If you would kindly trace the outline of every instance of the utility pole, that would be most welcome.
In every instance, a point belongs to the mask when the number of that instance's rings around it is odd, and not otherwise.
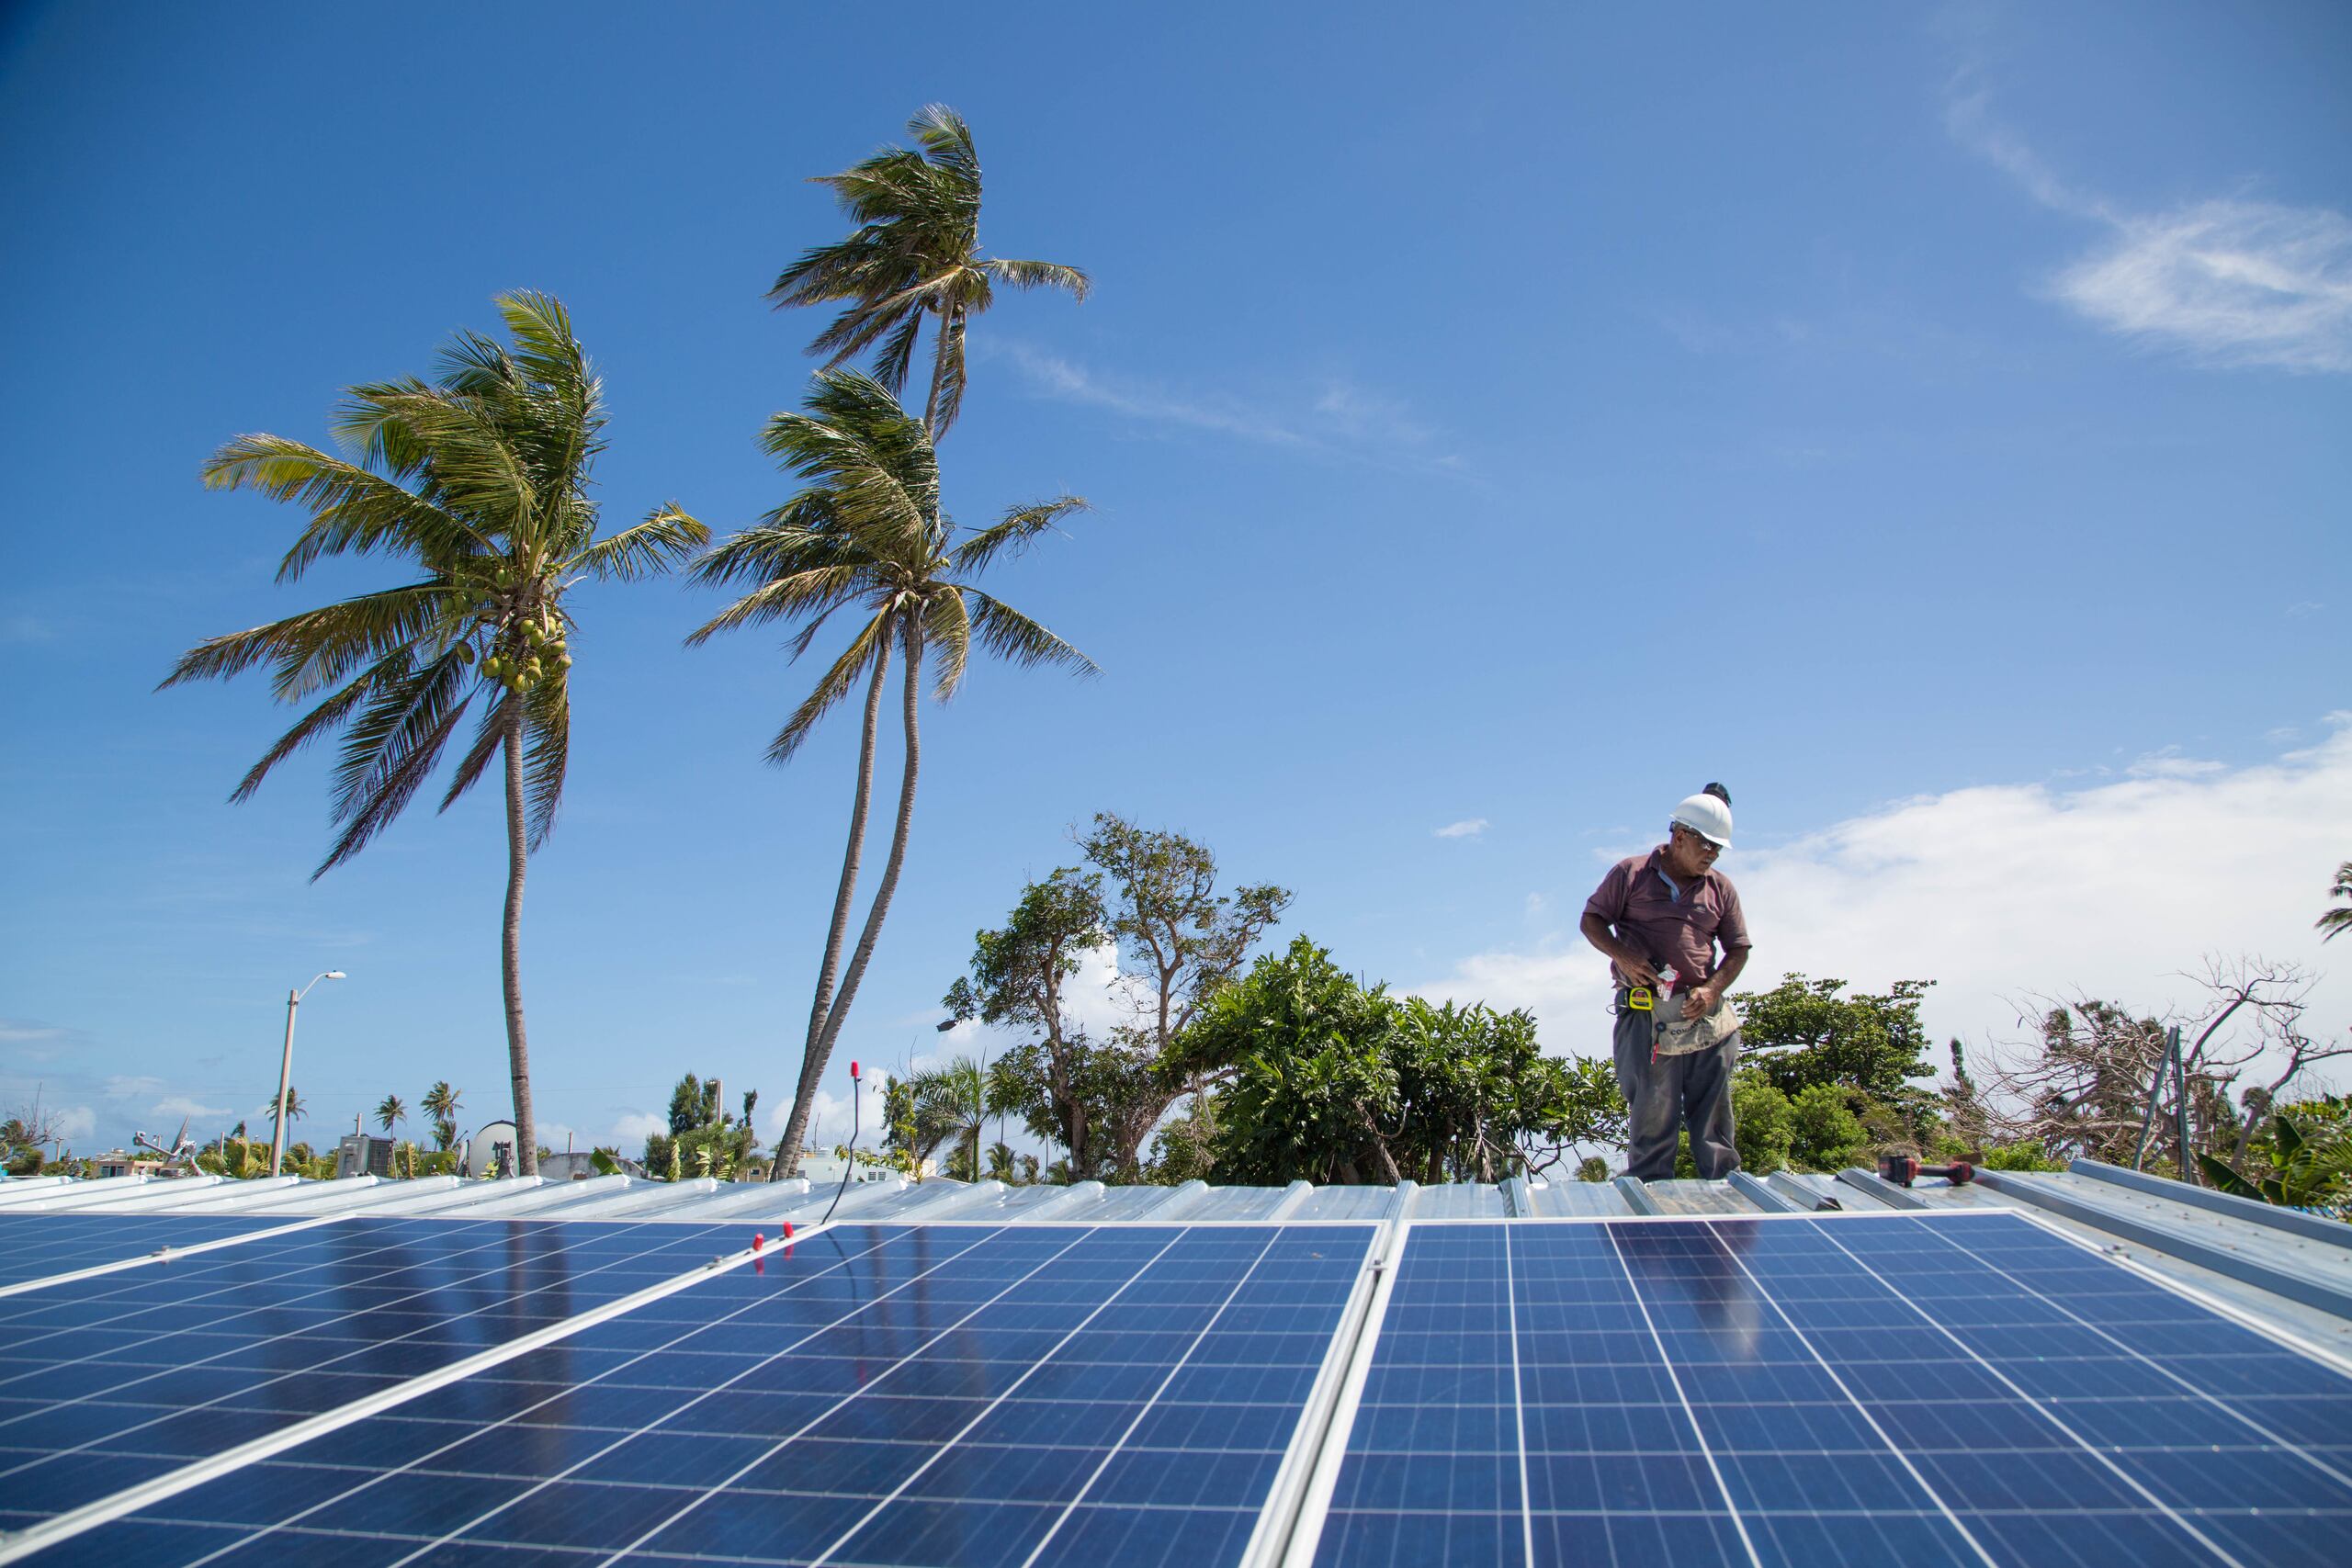
[[[276,1104],[269,1174],[275,1179],[280,1172],[290,1077],[290,1063],[297,1010],[307,991],[322,980],[345,978],[345,972],[331,970],[314,976],[311,982],[299,989],[289,989],[281,1064],[281,1076]]]

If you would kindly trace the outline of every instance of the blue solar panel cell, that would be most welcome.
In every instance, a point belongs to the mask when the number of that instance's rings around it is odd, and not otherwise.
[[[126,1484],[262,1436],[677,1275],[742,1240],[737,1229],[356,1219],[0,1300],[0,1527],[14,1528],[92,1502]]]
[[[1250,1535],[1372,1239],[1369,1227],[860,1228],[835,1230],[544,1348],[92,1531],[73,1543],[105,1553],[166,1521],[189,1527],[205,1550],[337,1555],[360,1540],[363,1561],[439,1561],[462,1549],[856,1562],[1197,1562],[1230,1560]],[[266,1532],[252,1529],[251,1503],[301,1475]],[[377,1465],[400,1455],[390,1473],[340,1468],[355,1450]],[[441,1423],[466,1435],[435,1447]]]

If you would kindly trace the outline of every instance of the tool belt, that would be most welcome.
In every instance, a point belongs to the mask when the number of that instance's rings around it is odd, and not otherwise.
[[[1676,991],[1642,1006],[1644,1000],[1656,997],[1647,987],[1618,990],[1616,1009],[1621,1012],[1631,1011],[1649,1019],[1652,1028],[1653,1058],[1693,1054],[1712,1048],[1739,1030],[1743,1020],[1728,996],[1696,1020],[1686,1021],[1680,1016],[1686,993]]]

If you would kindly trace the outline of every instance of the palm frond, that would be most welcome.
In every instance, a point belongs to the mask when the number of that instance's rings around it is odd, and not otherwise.
[[[478,783],[491,762],[497,757],[503,739],[510,705],[519,701],[519,697],[502,691],[486,705],[477,725],[475,736],[455,771],[454,775],[436,809],[436,813],[446,811]]]
[[[1058,288],[1069,293],[1076,301],[1083,302],[1091,290],[1091,279],[1088,274],[1076,267],[1039,261],[1005,258],[989,258],[978,264],[992,277],[1017,288],[1027,290],[1042,288]]]
[[[967,587],[962,591],[970,598],[972,621],[983,649],[1022,668],[1046,665],[1069,668],[1084,678],[1102,673],[1092,660],[1041,625],[978,589]]]
[[[737,600],[687,636],[684,646],[698,647],[719,632],[763,624],[785,616],[806,614],[821,618],[852,599],[865,573],[862,562],[813,569],[764,583]],[[809,637],[805,632],[799,640],[799,650],[804,650]]]
[[[293,582],[321,556],[392,550],[433,560],[488,547],[483,535],[444,509],[379,476],[298,442],[265,434],[241,435],[223,445],[201,468],[202,483],[213,490],[253,489],[280,502],[297,502],[312,512],[312,519],[281,562],[277,580]]]
[[[465,691],[464,668],[451,656],[374,685],[362,713],[350,723],[332,783],[333,820],[345,828],[312,879],[352,857],[398,816],[435,767],[447,739],[471,700]]]
[[[536,851],[552,830],[560,804],[567,772],[569,743],[568,681],[560,669],[528,689],[524,695],[526,728],[529,739],[525,759],[529,850]]]
[[[875,357],[875,376],[885,388],[895,394],[902,391],[910,373],[914,353],[926,313],[918,304],[902,307],[896,312],[899,320]]]
[[[346,677],[358,667],[427,638],[447,625],[454,612],[452,589],[443,581],[427,581],[361,595],[245,631],[209,639],[182,656],[157,690],[198,679],[229,678],[266,660],[274,663],[273,693],[280,701],[296,702]]]
[[[867,622],[770,743],[766,755],[770,761],[780,764],[788,761],[825,714],[852,693],[876,658],[886,656],[890,637],[897,629],[898,613],[887,610]]]
[[[229,798],[232,803],[240,803],[254,795],[273,768],[345,722],[379,679],[374,670],[356,678],[316,705],[287,731],[247,773]]]
[[[982,175],[968,124],[952,107],[935,103],[925,106],[909,119],[908,130],[921,144],[930,165],[948,172],[956,180],[969,184],[976,197]]]
[[[588,546],[566,563],[565,572],[584,571],[602,579],[629,581],[660,572],[686,560],[692,551],[709,543],[709,529],[672,502],[656,509],[641,523]]]
[[[954,695],[966,673],[971,647],[971,625],[962,593],[950,585],[942,592],[934,592],[926,603],[922,618],[925,649],[935,661],[935,675],[933,689],[934,700],[944,702]]]
[[[1039,536],[1054,529],[1062,519],[1091,509],[1085,498],[1065,494],[1050,501],[1008,510],[1001,521],[976,534],[949,553],[949,566],[958,575],[976,576],[985,571],[1000,554],[1009,549],[1020,554]]]
[[[926,545],[938,527],[938,469],[930,437],[921,422],[907,415],[881,383],[859,372],[820,372],[806,412],[774,415],[763,435],[763,446],[802,478],[815,481],[825,491],[832,525],[838,530],[856,530],[869,535],[869,547],[876,556],[896,557]]]

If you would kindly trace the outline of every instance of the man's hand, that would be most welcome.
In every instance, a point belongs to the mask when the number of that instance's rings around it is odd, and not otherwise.
[[[1645,959],[1629,949],[1613,956],[1614,964],[1628,987],[1646,987],[1655,989],[1661,984],[1655,967]]]
[[[1721,1003],[1722,990],[1720,986],[1711,982],[1693,988],[1685,995],[1680,1016],[1684,1021],[1694,1021],[1713,1011]]]

